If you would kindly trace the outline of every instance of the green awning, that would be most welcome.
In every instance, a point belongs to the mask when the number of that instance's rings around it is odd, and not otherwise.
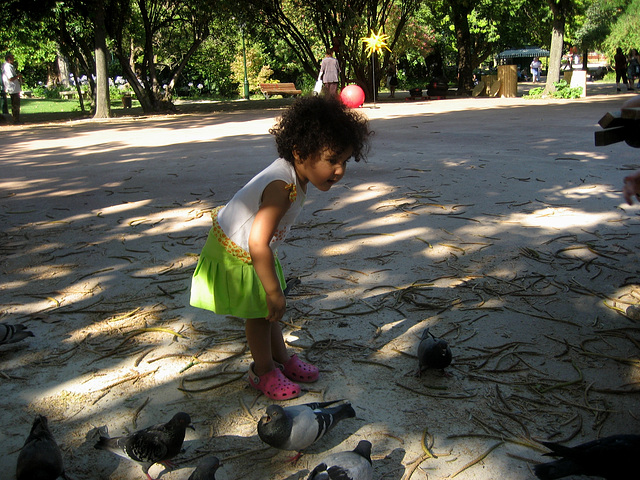
[[[548,57],[550,51],[535,47],[530,47],[528,48],[512,49],[503,51],[497,55],[497,59],[515,58],[528,57]]]

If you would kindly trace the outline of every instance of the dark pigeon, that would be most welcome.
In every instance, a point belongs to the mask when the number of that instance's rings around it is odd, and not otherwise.
[[[48,427],[48,421],[46,416],[38,415],[34,421],[30,433],[25,442],[19,454],[17,463],[16,476],[17,480],[54,480],[60,477],[65,478],[63,460],[61,451]]]
[[[553,480],[563,478],[572,475],[583,475],[600,477],[610,480],[628,480],[638,475],[638,459],[640,455],[640,435],[629,434],[625,435],[619,434],[584,443],[573,447],[568,447],[552,442],[540,442],[551,450],[546,456],[562,457],[558,460],[534,466],[534,471],[537,477],[542,480]]]
[[[148,471],[153,464],[160,463],[170,468],[172,464],[168,461],[176,456],[181,450],[187,428],[193,429],[190,416],[186,413],[180,411],[169,422],[148,427],[125,436],[110,438],[101,436],[99,440],[94,447],[98,449],[108,450],[122,457],[139,463],[148,480],[153,480]]]
[[[371,458],[370,459],[372,445],[369,441],[361,440],[353,451],[347,451],[335,453],[328,456],[312,471],[307,480],[373,480],[373,468]]]
[[[312,403],[284,407],[277,405],[270,405],[266,410],[266,414],[258,421],[258,435],[267,444],[278,449],[300,452],[318,440],[331,429],[341,420],[355,417],[355,412],[350,403],[344,403],[336,406],[330,407],[340,400],[330,402]],[[300,454],[293,458],[298,459]]]
[[[26,330],[26,326],[19,324],[15,325],[5,324],[0,324],[0,345],[15,343],[20,341],[27,337],[32,337],[35,335],[30,331]]]
[[[429,328],[425,328],[418,346],[419,376],[425,369],[443,369],[450,365],[452,360],[452,355],[451,350],[448,344],[445,340],[435,337],[429,330]]]
[[[210,456],[205,458],[199,463],[197,467],[190,476],[188,480],[215,480],[215,474],[220,466],[220,462],[218,458],[214,456]]]

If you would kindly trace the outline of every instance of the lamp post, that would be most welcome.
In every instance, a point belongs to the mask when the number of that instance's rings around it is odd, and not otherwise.
[[[373,100],[373,108],[377,108],[375,104],[376,94],[375,71],[375,56],[385,48],[389,51],[392,51],[387,47],[386,40],[390,37],[387,35],[382,33],[382,27],[377,34],[372,30],[370,37],[365,37],[360,40],[366,44],[365,49],[372,58]]]
[[[247,73],[246,49],[245,45],[244,24],[241,25],[242,43],[243,53],[244,75],[244,99],[249,101],[249,85]]]

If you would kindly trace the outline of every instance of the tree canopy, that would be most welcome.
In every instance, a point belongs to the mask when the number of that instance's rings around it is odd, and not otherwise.
[[[56,58],[65,58],[74,77],[86,76],[94,100],[92,105],[97,116],[109,116],[109,79],[122,75],[146,112],[170,109],[176,90],[232,96],[245,75],[241,43],[245,40],[251,89],[260,81],[291,81],[304,86],[313,85],[324,50],[332,47],[342,67],[342,84],[358,83],[371,99],[390,61],[398,65],[409,84],[424,85],[434,77],[455,83],[461,93],[470,91],[473,71],[491,64],[496,54],[505,49],[533,45],[550,49],[548,82],[558,79],[562,54],[571,45],[584,52],[599,48],[611,56],[618,46],[627,51],[640,45],[640,31],[637,27],[640,10],[640,0],[446,0],[249,0],[239,3],[221,0],[5,0],[5,15],[0,17],[0,46],[5,52],[11,50],[30,84],[54,77]],[[373,32],[386,34],[388,49],[369,57],[361,40]]]

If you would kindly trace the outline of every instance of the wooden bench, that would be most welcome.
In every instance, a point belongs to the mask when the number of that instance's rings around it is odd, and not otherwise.
[[[68,100],[75,98],[79,98],[76,91],[62,91],[60,92],[59,93],[61,98]],[[87,99],[89,96],[89,92],[87,91],[83,91],[82,94],[83,99]]]
[[[624,141],[630,146],[640,148],[640,108],[625,108],[620,111],[605,114],[598,122],[603,129],[595,132],[595,146],[604,146],[619,142]]]
[[[296,88],[294,83],[260,83],[260,90],[264,95],[266,100],[272,95],[298,95],[302,93],[302,91]]]

